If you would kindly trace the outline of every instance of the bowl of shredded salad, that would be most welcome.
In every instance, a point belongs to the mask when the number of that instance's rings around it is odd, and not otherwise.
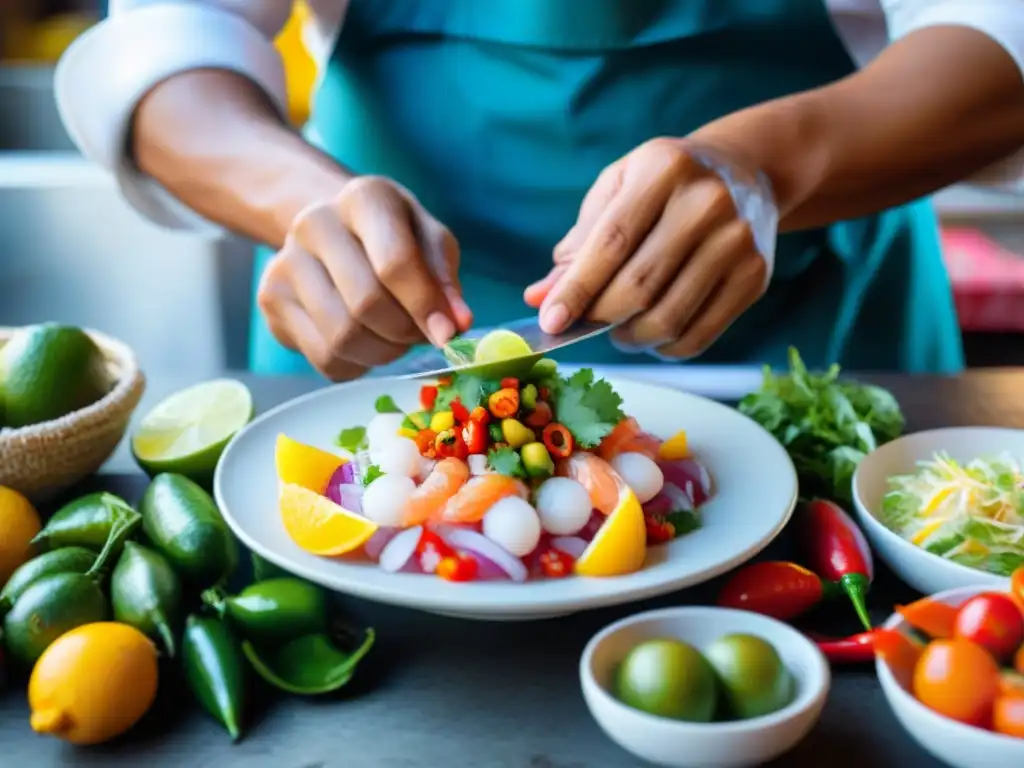
[[[854,502],[866,535],[880,555],[900,577],[926,594],[964,586],[1005,583],[1016,568],[1024,564],[1024,430],[978,427],[933,430],[907,435],[874,451],[863,461],[853,479]]]

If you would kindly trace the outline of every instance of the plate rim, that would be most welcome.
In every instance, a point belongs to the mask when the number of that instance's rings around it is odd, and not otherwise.
[[[799,486],[795,466],[782,445],[762,426],[737,410],[717,401],[676,388],[629,378],[606,377],[614,388],[617,384],[671,392],[696,401],[702,405],[744,420],[776,445],[781,471],[784,467],[791,489],[791,494],[779,519],[765,535],[738,554],[698,572],[664,578],[653,583],[626,585],[619,589],[593,594],[578,594],[561,598],[524,600],[506,603],[495,600],[494,591],[521,589],[522,584],[499,582],[477,585],[477,590],[486,585],[486,593],[476,595],[461,590],[453,600],[452,593],[440,589],[425,593],[408,593],[397,587],[368,583],[357,578],[340,577],[346,584],[329,583],[315,568],[299,563],[266,547],[247,533],[242,524],[230,512],[224,488],[229,457],[249,432],[283,412],[335,392],[358,387],[386,388],[388,381],[415,383],[415,379],[407,376],[384,378],[369,378],[335,384],[303,394],[279,404],[256,417],[233,437],[226,447],[215,471],[213,487],[214,497],[222,516],[234,535],[252,552],[293,574],[338,593],[385,604],[406,607],[437,614],[455,615],[483,620],[538,617],[573,613],[641,601],[705,583],[755,557],[776,539],[791,519],[799,498]],[[395,574],[396,578],[426,578],[417,574]],[[618,577],[599,580],[610,581]]]

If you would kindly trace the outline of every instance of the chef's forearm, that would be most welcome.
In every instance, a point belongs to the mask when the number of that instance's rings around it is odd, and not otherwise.
[[[867,68],[830,86],[763,104],[726,117],[695,132],[694,138],[720,148],[765,171],[773,183],[780,210],[780,230],[812,227],[861,216],[913,200],[973,175],[1024,146],[1024,84],[1019,67],[999,44],[980,32],[965,27],[936,27],[918,31],[891,45]]]
[[[133,154],[140,169],[162,183],[172,194],[209,219],[263,243],[279,248],[294,217],[310,203],[337,193],[350,174],[284,124],[263,93],[246,78],[224,71],[192,71],[169,79],[151,91],[137,108],[132,134]]]

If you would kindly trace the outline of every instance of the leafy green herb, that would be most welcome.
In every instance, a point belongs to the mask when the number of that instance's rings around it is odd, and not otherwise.
[[[488,466],[496,472],[505,475],[518,478],[525,477],[526,475],[519,453],[510,447],[505,447],[501,448],[489,450],[487,458]]]
[[[477,344],[477,340],[460,337],[452,338],[443,348],[442,352],[447,360],[455,366],[460,366],[473,361]]]
[[[904,418],[897,401],[889,392],[877,386],[839,379],[840,368],[835,364],[823,373],[809,373],[795,348],[789,348],[789,373],[777,374],[766,366],[761,390],[743,397],[738,410],[767,428],[785,448],[796,466],[803,496],[824,496],[846,504],[851,503],[853,473],[864,456],[878,446],[899,436],[904,429]]]
[[[571,432],[576,443],[583,448],[591,448],[598,445],[624,417],[621,398],[604,379],[596,379],[592,369],[581,369],[570,377],[560,381],[555,394],[555,413],[557,420]]]
[[[451,385],[439,388],[438,397],[435,404],[435,412],[450,409],[452,402],[456,399],[469,410],[485,404],[488,397],[500,388],[500,382],[468,373],[455,373]]]
[[[369,485],[384,474],[385,474],[378,465],[374,464],[368,466],[362,480],[363,486],[365,487]]]
[[[387,395],[382,395],[375,400],[375,409],[378,414],[392,413],[404,413],[396,404],[391,396]]]
[[[352,453],[356,453],[367,448],[368,444],[366,438],[366,428],[359,426],[344,429],[340,432],[335,441],[337,445],[343,449]]]
[[[698,512],[690,510],[680,510],[672,512],[665,516],[665,522],[673,526],[676,538],[686,535],[699,529],[702,527],[702,521]]]

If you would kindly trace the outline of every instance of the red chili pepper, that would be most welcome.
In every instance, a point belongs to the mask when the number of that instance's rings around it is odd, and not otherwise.
[[[462,404],[460,400],[457,398],[451,402],[450,408],[454,418],[457,423],[464,423],[470,419],[470,411]]]
[[[573,437],[569,430],[564,426],[558,423],[552,422],[545,427],[542,433],[542,439],[545,446],[551,454],[557,457],[562,458],[568,457],[572,453],[573,447]]]
[[[549,578],[560,578],[571,575],[575,561],[569,554],[561,550],[554,548],[550,548],[539,556],[539,564],[545,576]]]
[[[507,377],[500,380],[500,388],[506,388],[519,389],[520,383],[518,379],[513,377]]]
[[[416,444],[421,454],[427,458],[434,458],[436,454],[435,442],[437,437],[436,433],[429,429],[425,429],[418,432],[415,439]]]
[[[528,426],[535,429],[541,429],[551,423],[553,419],[553,413],[550,405],[543,401],[538,401],[535,406],[534,410],[529,413],[524,419],[524,423]]]
[[[438,387],[433,385],[424,385],[420,391],[420,401],[422,409],[428,411],[433,410],[438,394]]]
[[[672,540],[675,536],[675,530],[672,524],[655,518],[650,516],[645,516],[645,525],[648,544],[660,544]]]
[[[752,564],[736,571],[719,592],[718,606],[743,609],[785,621],[802,614],[823,600],[831,598],[840,592],[840,588],[834,582],[825,582],[813,572],[795,563],[775,561],[765,561]]]
[[[807,634],[815,643],[829,661],[838,664],[853,664],[873,661],[875,657],[875,646],[876,630],[856,634],[843,638],[835,638],[811,633]]]
[[[478,561],[471,557],[461,554],[458,554],[441,559],[436,568],[436,574],[443,579],[454,582],[466,582],[475,580],[479,572],[479,566]]]
[[[817,498],[804,505],[799,514],[799,537],[804,553],[804,561],[824,580],[838,582],[849,597],[860,620],[867,631],[873,627],[866,607],[866,596],[873,578],[873,561],[869,547],[861,531],[845,511],[835,503]]]
[[[490,414],[486,408],[482,406],[477,406],[471,411],[469,419],[470,421],[479,423],[486,426],[490,423]]]
[[[462,436],[456,429],[447,429],[437,434],[435,441],[436,457],[440,459],[452,457],[464,460],[469,456],[467,446]]]
[[[456,552],[437,534],[429,530],[423,530],[414,552],[419,559],[421,568],[425,573],[432,574],[436,572],[441,562],[447,558],[452,558],[457,556]]]
[[[483,454],[487,451],[488,431],[487,426],[480,422],[470,419],[462,429],[462,437],[469,455]]]

